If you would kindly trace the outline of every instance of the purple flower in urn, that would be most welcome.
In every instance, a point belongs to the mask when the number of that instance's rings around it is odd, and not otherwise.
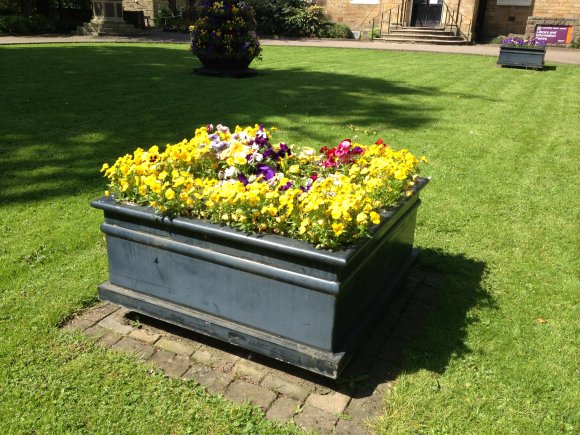
[[[275,171],[273,168],[266,164],[259,164],[255,167],[257,168],[259,174],[263,176],[265,180],[269,180],[272,179],[275,175]]]
[[[292,183],[293,182],[289,181],[284,185],[279,187],[280,192],[281,191],[285,191],[289,189],[291,186],[292,188]]]
[[[282,158],[288,155],[291,155],[291,152],[288,146],[284,143],[280,143],[280,150],[277,154],[279,158]]]
[[[238,180],[243,184],[246,186],[249,182],[248,179],[244,173],[240,172],[238,175]]]
[[[276,153],[270,148],[267,148],[262,154],[264,159],[271,157]]]

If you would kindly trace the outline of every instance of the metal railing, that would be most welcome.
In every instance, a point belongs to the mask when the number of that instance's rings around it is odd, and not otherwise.
[[[362,36],[363,31],[366,30],[366,26],[367,20],[372,13],[378,8],[382,9],[383,6],[382,5],[379,5],[372,7],[370,10],[360,23],[358,27],[359,28]]]
[[[386,33],[389,34],[393,28],[396,29],[404,27],[408,20],[409,8],[409,0],[403,0],[400,5],[394,6],[384,11],[381,5],[381,11],[368,23],[372,23],[370,39],[374,39],[375,29],[379,28],[379,35],[383,35],[383,30],[386,26]]]
[[[379,35],[390,34],[393,29],[398,29],[409,24],[410,19],[409,15],[411,11],[409,4],[411,0],[402,0],[401,4],[384,10],[381,4],[381,11],[368,22],[372,24],[370,38],[371,40],[375,38],[375,29],[378,29]],[[472,20],[459,12],[459,8],[453,9],[444,1],[443,3],[445,20],[443,25],[444,29],[454,32],[455,36],[460,36],[464,39],[470,42],[471,36],[471,27]],[[464,25],[468,29],[467,33],[462,30]]]
[[[445,19],[444,28],[454,32],[456,36],[460,36],[467,41],[471,41],[471,36],[472,20],[468,17],[460,13],[458,7],[456,10],[452,10],[444,0],[443,4],[445,9]],[[467,28],[467,34],[462,29],[464,22]]]

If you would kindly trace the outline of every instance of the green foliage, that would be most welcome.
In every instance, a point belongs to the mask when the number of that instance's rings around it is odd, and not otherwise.
[[[320,35],[321,37],[326,38],[354,39],[354,35],[348,26],[343,24],[329,22],[324,27]]]
[[[243,2],[226,1],[216,2],[206,0],[200,3],[199,10],[199,18],[190,29],[191,35],[191,47],[192,53],[198,56],[213,59],[253,60],[260,57],[262,50],[256,32],[256,22],[253,10],[251,6]]]
[[[163,31],[185,33],[189,33],[190,27],[199,19],[199,8],[195,7],[189,1],[185,10],[174,13],[169,8],[161,8],[155,16],[155,26],[162,29]]]
[[[288,31],[292,34],[298,36],[320,36],[321,33],[327,22],[323,14],[323,7],[312,5],[302,8],[297,8],[291,16],[287,19]]]
[[[306,0],[249,0],[255,11],[258,25],[257,29],[259,34],[266,35],[273,35],[299,37],[353,38],[352,34],[346,25],[332,23],[326,19],[324,12],[324,8],[312,4]]]
[[[369,36],[370,39],[373,39],[380,38],[381,34],[379,29],[377,28],[373,28],[370,33]]]
[[[16,0],[0,0],[0,16],[3,15],[15,15],[19,13],[20,11],[20,2]]]
[[[249,0],[248,4],[251,4],[255,12],[257,24],[257,30],[259,34],[266,35],[288,35],[289,29],[288,20],[295,14],[297,10],[308,7],[308,3],[304,0]]]
[[[571,42],[570,47],[571,48],[576,49],[580,49],[580,38],[577,38],[577,39]]]
[[[27,34],[49,32],[55,31],[56,27],[55,21],[42,15],[25,16],[19,15],[8,15],[4,16],[0,16],[0,33],[13,34]]]
[[[502,44],[502,42],[508,37],[503,35],[498,35],[489,41],[490,44]]]

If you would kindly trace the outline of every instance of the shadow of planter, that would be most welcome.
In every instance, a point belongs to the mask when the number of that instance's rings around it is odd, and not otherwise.
[[[417,263],[390,296],[387,304],[380,308],[371,333],[362,341],[361,346],[337,380],[251,352],[237,346],[134,312],[126,314],[129,319],[138,319],[140,323],[210,347],[281,372],[276,376],[288,376],[296,382],[311,382],[320,387],[339,392],[364,402],[373,403],[380,409],[381,400],[376,398],[402,373],[413,373],[424,370],[443,374],[452,358],[463,358],[472,351],[464,344],[466,337],[466,328],[476,320],[467,317],[467,313],[475,307],[495,308],[494,300],[481,284],[486,272],[486,264],[460,255],[452,255],[436,250],[424,249]]]

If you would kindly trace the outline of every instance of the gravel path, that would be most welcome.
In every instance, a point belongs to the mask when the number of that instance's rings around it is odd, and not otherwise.
[[[499,46],[489,44],[454,46],[400,43],[390,43],[377,40],[373,41],[353,40],[281,38],[282,39],[261,38],[262,45],[289,46],[328,47],[339,48],[355,48],[385,50],[410,51],[497,56],[499,51]],[[165,32],[147,31],[143,36],[98,37],[70,35],[4,36],[0,36],[0,45],[55,43],[97,43],[101,42],[138,43],[189,43],[189,35]],[[580,65],[580,50],[563,48],[549,47],[546,53],[545,60],[549,62]]]

